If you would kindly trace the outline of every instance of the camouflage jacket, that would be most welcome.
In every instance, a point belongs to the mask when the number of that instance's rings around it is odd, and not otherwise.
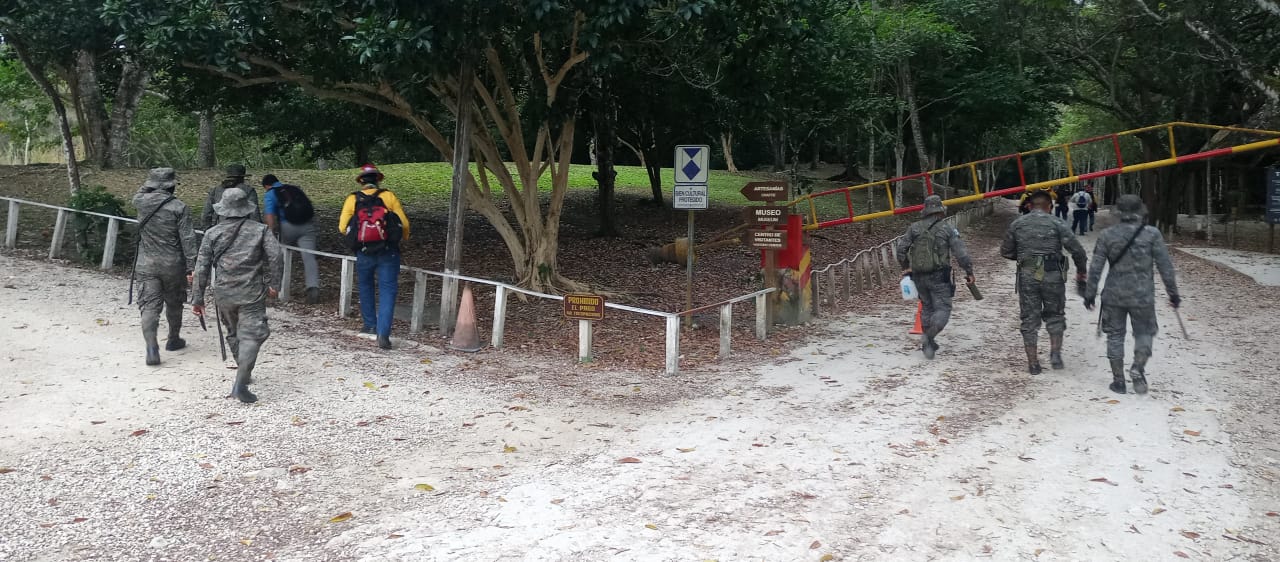
[[[933,227],[932,234],[945,243],[945,247],[949,250],[950,255],[969,276],[973,273],[972,262],[959,235],[958,229],[948,224],[940,224]],[[938,217],[930,216],[912,224],[896,246],[895,251],[895,257],[904,270],[910,268],[909,251],[916,239],[920,236],[934,224]]]
[[[172,193],[161,190],[140,189],[133,199],[133,204],[138,212],[138,219],[142,220],[154,213],[139,234],[136,272],[147,274],[182,276],[194,269],[198,248],[188,206],[177,198],[161,205]]]
[[[1064,222],[1053,215],[1037,210],[1033,211],[1014,220],[1008,229],[1000,247],[1000,254],[1007,259],[1016,260],[1020,271],[1038,270],[1043,267],[1043,257],[1049,256],[1060,258],[1065,248],[1072,256],[1079,273],[1086,272],[1087,253],[1076,237]]]
[[[267,226],[246,218],[226,218],[218,225],[207,231],[199,251],[199,258],[194,271],[194,294],[191,304],[204,305],[205,294],[210,284],[210,272],[216,268],[216,281],[214,285],[214,297],[217,301],[238,304],[249,304],[265,298],[267,287],[279,291],[283,265],[280,245]],[[221,254],[215,265],[213,258]]]
[[[1090,267],[1085,297],[1090,300],[1097,295],[1104,265],[1119,254],[1138,229],[1143,229],[1132,245],[1117,263],[1111,263],[1101,298],[1103,304],[1128,307],[1151,305],[1155,301],[1154,289],[1153,266],[1158,269],[1167,292],[1171,296],[1178,296],[1174,267],[1161,233],[1156,228],[1142,225],[1137,215],[1122,215],[1122,223],[1102,231],[1094,249],[1093,261]]]
[[[224,191],[231,188],[239,188],[245,191],[249,199],[255,206],[255,212],[249,216],[258,222],[263,222],[261,207],[256,190],[243,182],[232,184],[225,181],[210,190],[202,212],[202,222],[205,228],[210,228],[220,223],[225,218],[218,215],[214,210],[214,204],[221,201]]]

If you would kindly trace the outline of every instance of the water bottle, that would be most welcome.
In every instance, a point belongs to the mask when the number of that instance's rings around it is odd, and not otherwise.
[[[913,301],[919,298],[917,287],[912,279],[908,274],[901,279],[900,286],[903,300],[908,301]]]

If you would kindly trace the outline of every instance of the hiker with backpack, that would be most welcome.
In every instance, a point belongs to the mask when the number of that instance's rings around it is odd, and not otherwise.
[[[317,247],[313,204],[299,186],[282,183],[274,174],[263,175],[262,181],[265,191],[263,202],[263,216],[265,223],[284,245],[294,246],[307,250],[315,251]],[[319,275],[316,254],[301,251],[306,289],[306,304],[315,304],[319,303]]]
[[[254,209],[250,216],[254,220],[259,222],[263,220],[261,211],[257,204],[258,199],[256,191],[246,183],[247,172],[245,166],[238,164],[232,164],[226,168],[226,178],[218,185],[210,188],[202,214],[203,227],[207,229],[219,223],[222,218],[214,211],[214,205],[221,201],[222,196],[227,189],[237,188],[243,190],[254,205]]]
[[[378,346],[383,349],[391,349],[390,335],[398,287],[398,278],[400,267],[400,242],[408,240],[410,233],[409,222],[397,197],[392,192],[381,187],[384,176],[373,164],[366,164],[360,170],[356,179],[361,189],[350,194],[345,200],[340,217],[339,230],[346,237],[348,244],[356,256],[357,281],[363,326],[361,333],[376,334]]]
[[[1083,237],[1088,231],[1089,210],[1093,200],[1092,196],[1087,190],[1079,190],[1070,197],[1071,205],[1073,209],[1073,216],[1071,226],[1072,233],[1077,233]]]
[[[1028,370],[1031,375],[1038,375],[1043,371],[1038,359],[1038,337],[1042,321],[1050,336],[1051,347],[1049,356],[1052,368],[1057,370],[1065,367],[1061,354],[1066,326],[1065,308],[1067,271],[1067,263],[1062,254],[1064,249],[1070,252],[1076,264],[1078,288],[1083,284],[1087,261],[1086,251],[1067,225],[1049,212],[1054,203],[1052,196],[1046,191],[1037,191],[1030,196],[1033,211],[1014,220],[1009,227],[999,250],[1003,257],[1017,262],[1016,287],[1020,308],[1021,332],[1028,361]]]
[[[282,263],[280,245],[267,227],[251,218],[257,207],[242,189],[227,189],[214,209],[223,219],[205,233],[194,272],[192,305],[194,314],[203,317],[205,313],[205,297],[211,284],[217,320],[228,330],[225,339],[235,359],[237,371],[231,395],[243,403],[256,403],[257,397],[249,390],[260,347],[269,336],[266,301],[277,296],[281,285]]]
[[[197,248],[196,237],[187,205],[175,197],[176,173],[172,168],[157,168],[150,171],[148,178],[133,199],[133,205],[138,211],[139,222],[134,266],[131,275],[129,296],[132,303],[135,280],[138,286],[137,303],[141,312],[141,326],[146,347],[145,363],[152,366],[160,364],[158,337],[159,317],[163,309],[169,328],[165,351],[175,351],[184,348],[186,343],[180,336],[184,309],[187,296],[187,277],[196,264]]]
[[[1127,323],[1132,323],[1134,342],[1133,362],[1129,374],[1136,394],[1146,394],[1148,387],[1144,368],[1152,353],[1153,340],[1158,331],[1155,307],[1153,267],[1158,270],[1172,308],[1177,309],[1181,301],[1176,281],[1174,267],[1162,235],[1157,228],[1144,225],[1146,209],[1138,195],[1126,194],[1115,203],[1122,223],[1103,230],[1094,248],[1093,261],[1089,270],[1084,300],[1087,309],[1093,310],[1101,279],[1104,264],[1109,264],[1105,287],[1101,293],[1102,307],[1099,322],[1107,337],[1107,353],[1114,381],[1108,386],[1114,393],[1125,394],[1124,351]]]
[[[1067,187],[1063,186],[1057,189],[1054,197],[1056,205],[1054,205],[1054,216],[1066,222],[1068,218],[1070,203],[1070,194]]]
[[[1098,205],[1097,197],[1094,193],[1094,188],[1092,184],[1089,184],[1085,190],[1090,196],[1091,200],[1088,210],[1088,219],[1087,223],[1088,231],[1092,232],[1094,230]]]
[[[933,359],[939,347],[935,338],[945,328],[950,318],[955,287],[952,275],[951,261],[953,257],[966,272],[966,280],[970,285],[975,282],[972,264],[957,230],[954,226],[942,222],[945,217],[945,208],[939,195],[931,195],[925,199],[922,212],[923,219],[912,224],[895,248],[896,257],[903,269],[903,275],[911,277],[917,288],[922,305],[921,322],[923,334],[921,350],[927,359]]]

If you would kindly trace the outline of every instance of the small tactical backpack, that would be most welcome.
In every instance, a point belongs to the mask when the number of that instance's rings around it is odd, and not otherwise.
[[[934,229],[942,219],[938,218],[932,223],[920,234],[916,237],[908,251],[910,266],[913,274],[921,274],[934,272],[949,266],[950,258],[947,245],[947,240],[941,238],[935,234]]]

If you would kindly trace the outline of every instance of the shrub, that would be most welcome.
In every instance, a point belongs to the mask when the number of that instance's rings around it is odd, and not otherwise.
[[[78,256],[85,262],[95,264],[101,262],[108,225],[110,219],[102,216],[73,213],[71,223]],[[127,217],[124,200],[108,192],[101,186],[86,186],[71,197],[69,205],[72,209],[116,216]],[[126,229],[121,228],[117,242],[117,249],[128,247]],[[115,260],[120,261],[125,252],[116,251]]]

